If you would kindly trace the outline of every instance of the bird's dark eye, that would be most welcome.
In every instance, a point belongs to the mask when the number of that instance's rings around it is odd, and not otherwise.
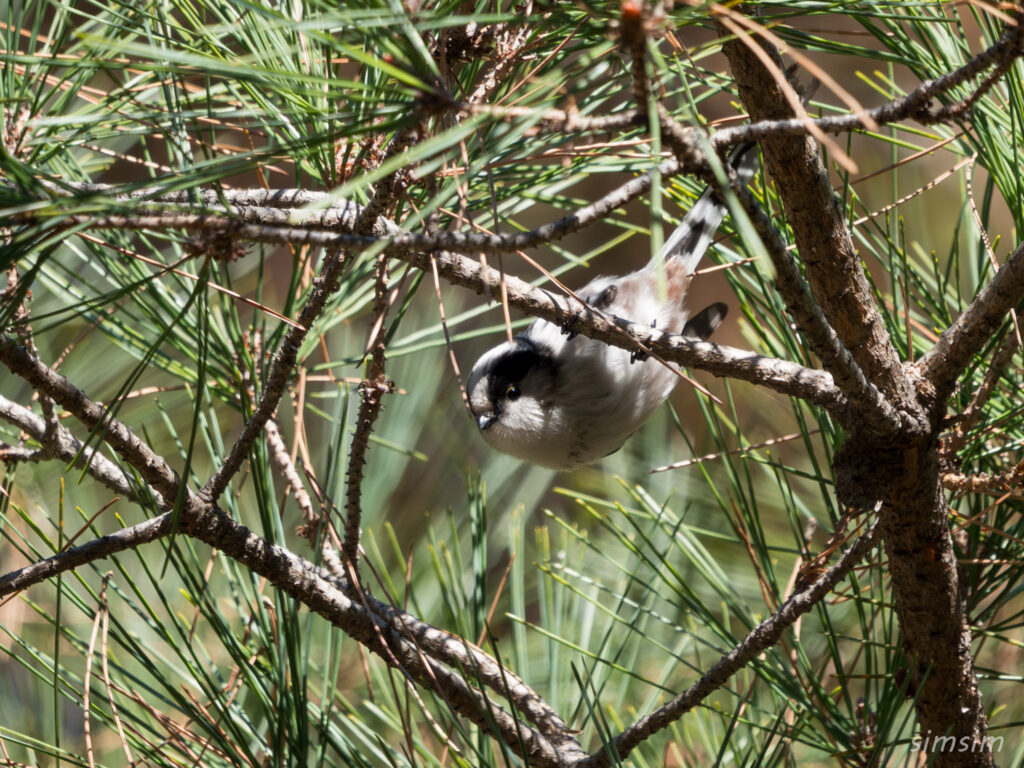
[[[506,389],[505,394],[505,398],[510,401],[515,401],[521,396],[521,392],[518,386],[514,384],[510,384]]]

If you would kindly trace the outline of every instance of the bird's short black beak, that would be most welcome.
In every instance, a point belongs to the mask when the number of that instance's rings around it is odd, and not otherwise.
[[[492,413],[487,414],[482,414],[477,417],[477,422],[480,430],[486,430],[497,420],[497,416]]]

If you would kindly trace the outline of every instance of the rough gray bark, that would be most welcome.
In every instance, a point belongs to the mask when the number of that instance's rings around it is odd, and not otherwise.
[[[881,503],[880,518],[904,652],[908,660],[920,731],[948,735],[980,747],[977,751],[939,751],[935,764],[944,768],[995,764],[970,647],[971,639],[949,525],[949,513],[939,476],[939,435],[951,383],[1023,292],[1016,255],[921,365],[927,379],[904,368],[883,324],[814,140],[808,136],[771,136],[762,142],[766,166],[781,196],[812,293],[835,328],[837,335],[872,381],[913,423],[929,425],[926,434],[902,427],[888,434],[869,429],[850,429],[834,462],[840,502],[855,508],[871,508]],[[767,42],[751,38],[726,42],[724,47],[743,100],[754,120],[779,120],[794,116],[782,95],[779,81],[783,70],[777,51]],[[753,48],[758,45],[778,64],[775,73],[768,70]],[[869,424],[850,403],[853,413],[847,424]]]

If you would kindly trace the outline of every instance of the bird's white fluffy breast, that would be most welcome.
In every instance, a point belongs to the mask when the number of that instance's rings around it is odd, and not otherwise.
[[[581,336],[569,339],[560,327],[539,319],[528,329],[527,336],[534,342],[552,349],[565,372],[559,376],[560,386],[558,401],[565,404],[552,430],[545,430],[552,453],[565,451],[566,460],[560,468],[571,468],[592,462],[617,450],[634,431],[644,424],[669,395],[678,381],[677,369],[653,359],[632,362],[629,351]],[[610,284],[616,284],[616,296],[603,312],[646,324],[654,320],[657,328],[670,333],[680,333],[687,318],[682,299],[688,277],[668,270],[663,302],[651,285],[656,280],[652,269],[645,269],[622,278],[597,278],[576,294],[591,301]]]
[[[591,463],[619,449],[668,397],[677,382],[676,368],[651,359],[632,361],[629,351],[581,336],[568,336],[560,326],[538,319],[514,342],[501,344],[480,357],[469,378],[469,396],[474,413],[479,417],[493,416],[482,429],[483,438],[493,447],[518,458],[557,469],[571,469]],[[683,299],[689,277],[676,259],[666,263],[661,287],[653,266],[623,277],[598,277],[576,293],[599,311],[678,334],[686,321]],[[516,370],[516,398],[506,399],[499,383],[512,367]],[[516,355],[536,355],[537,365],[516,365],[510,362]]]

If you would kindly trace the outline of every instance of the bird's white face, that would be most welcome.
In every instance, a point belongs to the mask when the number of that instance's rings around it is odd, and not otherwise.
[[[500,345],[481,356],[471,372],[467,383],[471,409],[486,442],[497,450],[530,462],[556,468],[564,468],[566,450],[558,436],[564,433],[563,416],[556,406],[557,363],[547,350],[522,337],[518,337],[511,342]]]

